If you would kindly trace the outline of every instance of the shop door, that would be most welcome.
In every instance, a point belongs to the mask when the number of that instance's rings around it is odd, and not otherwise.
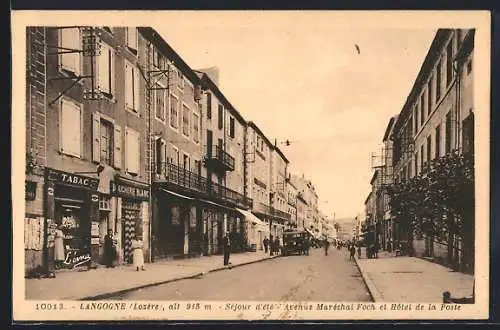
[[[123,208],[122,213],[123,211],[123,218],[124,218],[122,231],[123,235],[122,238],[124,254],[124,262],[129,264],[132,263],[132,241],[136,236],[136,224],[140,216],[140,211],[134,208]]]

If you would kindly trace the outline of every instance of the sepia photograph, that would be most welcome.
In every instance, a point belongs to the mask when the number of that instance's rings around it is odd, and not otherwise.
[[[21,320],[228,319],[380,319],[487,318],[489,299],[489,42],[490,17],[488,12],[393,12],[275,11],[37,12],[12,12],[13,60],[13,267],[14,316]]]

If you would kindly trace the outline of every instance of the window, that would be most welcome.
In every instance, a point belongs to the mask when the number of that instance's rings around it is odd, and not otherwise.
[[[422,145],[420,151],[420,165],[422,169],[424,165],[424,145]]]
[[[193,112],[193,120],[192,118],[193,126],[192,124],[193,132],[193,140],[195,143],[199,143],[200,141],[200,116],[196,113]]]
[[[468,61],[467,64],[467,75],[469,75],[472,71],[472,59]]]
[[[418,133],[420,126],[420,108],[418,104],[415,107],[415,116],[414,120],[416,129],[416,133]]]
[[[450,84],[453,76],[453,53],[452,55],[453,47],[453,42],[452,44],[453,38],[448,44],[446,54],[446,62],[447,66],[446,71],[446,82],[447,86]]]
[[[233,138],[235,137],[235,120],[232,116],[230,119],[230,137]]]
[[[98,87],[102,93],[106,96],[110,97],[113,92],[113,84],[114,70],[113,59],[114,57],[112,49],[106,44],[102,43],[101,46],[101,54],[97,58],[97,79]]]
[[[74,50],[78,50],[82,49],[81,41],[80,32],[78,28],[61,28],[59,36],[59,43],[60,47],[69,49]],[[80,75],[81,71],[81,52],[75,52],[73,53],[64,53],[59,55],[59,59],[60,67],[63,69],[73,73],[76,75]]]
[[[66,154],[78,157],[81,157],[81,136],[82,132],[81,109],[80,105],[72,101],[66,99],[62,99],[61,104],[61,110],[60,151]]]
[[[183,163],[182,165],[184,170],[190,170],[190,159],[189,155],[184,153],[183,156]]]
[[[169,163],[176,165],[178,165],[180,160],[179,157],[179,149],[175,146],[171,144],[170,145],[170,150],[168,159]]]
[[[431,158],[431,136],[430,134],[427,138],[427,151],[426,156],[427,164],[430,164]]]
[[[172,94],[170,96],[170,126],[175,129],[178,129],[178,108],[179,102],[177,98]]]
[[[113,137],[114,131],[112,123],[105,120],[101,119],[100,124],[100,161],[105,164],[112,166],[113,164],[113,158],[112,156],[114,148],[113,147]]]
[[[211,93],[207,93],[207,119],[211,119],[212,115],[212,100]]]
[[[126,148],[126,170],[128,173],[137,174],[139,173],[140,155],[140,136],[139,132],[133,130],[127,127],[126,132],[125,142]]]
[[[184,90],[185,84],[185,79],[181,71],[178,70],[177,72],[177,76],[178,88],[182,91]]]
[[[194,170],[196,171],[195,173],[200,176],[201,176],[201,161],[199,160],[194,160]]]
[[[418,167],[418,163],[419,155],[418,150],[415,154],[414,162],[415,174],[416,175],[417,175],[419,171]]]
[[[218,106],[218,128],[221,129],[223,128],[223,107],[220,103]]]
[[[165,141],[159,138],[157,138],[155,142],[155,150],[156,166],[156,170],[157,174],[160,174],[165,173],[164,168],[164,164],[166,160],[166,145]]]
[[[439,158],[441,156],[440,153],[441,135],[440,129],[440,125],[438,125],[435,130],[435,158]]]
[[[160,120],[160,121],[165,122],[166,117],[165,114],[165,90],[159,83],[155,84],[154,96],[155,100],[155,117]]]
[[[428,100],[428,113],[429,115],[432,111],[433,103],[433,77],[432,75],[429,81],[428,92],[427,102]]]
[[[134,53],[138,54],[137,53],[138,44],[138,40],[137,29],[134,27],[127,27],[126,30],[126,37],[127,47],[134,51]]]
[[[425,121],[425,113],[423,100],[424,98],[422,93],[421,97],[421,101],[419,105],[420,109],[420,125],[423,126]]]
[[[452,128],[451,115],[451,111],[449,111],[446,116],[445,129],[445,153],[448,154],[451,150],[451,132]]]
[[[190,109],[186,106],[188,105],[183,104],[182,118],[183,126],[182,131],[183,135],[187,136],[188,138],[190,135]]]
[[[472,111],[472,109],[470,109],[470,113],[468,117],[467,118],[463,120],[462,128],[463,150],[465,154],[474,152],[474,115]]]
[[[136,112],[138,111],[139,107],[139,74],[138,69],[129,62],[125,60],[125,104],[127,108]]]
[[[429,114],[429,110],[428,108],[426,112],[425,105],[426,105],[425,100],[425,90],[424,92],[423,90],[422,95],[420,95],[420,104],[422,108],[422,114]]]
[[[439,61],[436,68],[436,101],[437,103],[440,99],[441,95],[441,61]]]

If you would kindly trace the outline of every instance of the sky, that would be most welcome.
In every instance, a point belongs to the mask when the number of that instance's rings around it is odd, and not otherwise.
[[[241,16],[232,14],[203,16],[201,12],[198,19],[185,15],[171,16],[162,25],[153,26],[193,70],[215,66],[219,67],[219,88],[246,120],[253,120],[271,141],[291,141],[290,146],[279,145],[290,161],[291,174],[304,175],[314,183],[319,196],[319,208],[325,215],[346,218],[353,218],[364,211],[364,202],[370,190],[371,168],[371,153],[381,150],[383,134],[391,116],[399,113],[410,91],[436,31],[432,28],[409,29],[393,28],[385,21],[383,29],[375,25],[370,27],[336,26],[327,15],[282,15],[279,20],[271,14],[260,14]],[[359,55],[354,45],[359,45]]]

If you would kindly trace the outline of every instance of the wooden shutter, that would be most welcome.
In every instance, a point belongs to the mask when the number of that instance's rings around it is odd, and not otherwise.
[[[59,35],[60,39],[59,44],[60,42],[61,47],[72,49],[81,49],[79,28],[62,28]],[[65,69],[75,73],[76,75],[80,75],[80,53],[77,52],[73,53],[68,53],[60,54],[60,63],[61,67]]]
[[[100,113],[96,112],[92,114],[92,161],[95,162],[99,163],[100,161]]]
[[[98,73],[97,78],[98,86],[100,90],[106,93],[111,93],[110,78],[110,48],[106,44],[102,44],[102,48],[101,53],[97,58],[97,65]]]
[[[133,109],[137,111],[139,111],[139,107],[140,101],[139,103],[140,96],[139,92],[140,82],[138,69],[134,67],[132,67],[132,72],[133,86],[132,91],[133,89]]]
[[[114,164],[115,168],[121,168],[122,162],[122,147],[121,132],[121,128],[119,125],[115,125],[114,128]]]
[[[134,98],[133,89],[133,77],[132,68],[128,61],[125,61],[125,106],[128,108],[133,109],[134,107],[134,103],[133,96]]]

